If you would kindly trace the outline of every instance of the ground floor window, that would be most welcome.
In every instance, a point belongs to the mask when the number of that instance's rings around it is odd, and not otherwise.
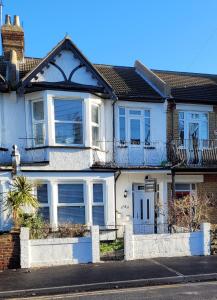
[[[65,224],[89,224],[103,226],[105,225],[105,191],[104,193],[105,186],[103,182],[73,182],[71,183],[49,183],[38,185],[36,189],[36,195],[40,204],[39,213],[43,219],[46,223]],[[56,192],[48,194],[48,188]],[[52,197],[48,195],[53,195]]]
[[[196,191],[196,185],[193,183],[179,183],[175,184],[175,193],[176,199],[181,199],[187,196],[195,193]]]
[[[38,185],[36,190],[37,198],[40,204],[39,211],[39,215],[41,215],[45,222],[50,222],[50,210],[48,196],[48,188],[47,184],[40,184],[42,185]]]
[[[104,199],[103,184],[101,183],[94,183],[93,186],[93,196],[92,215],[92,219],[93,225],[101,225],[101,226],[105,225],[104,210]]]
[[[85,224],[85,214],[84,193],[84,184],[77,183],[75,184],[58,184],[58,222],[59,224],[63,223],[84,224]]]

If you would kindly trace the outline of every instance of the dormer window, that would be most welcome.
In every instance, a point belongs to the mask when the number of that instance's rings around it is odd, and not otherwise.
[[[64,100],[54,99],[54,103],[55,135],[55,140],[56,144],[79,145],[83,145],[83,117],[82,100]]]

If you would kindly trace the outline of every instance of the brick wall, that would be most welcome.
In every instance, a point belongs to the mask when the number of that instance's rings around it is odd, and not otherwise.
[[[20,267],[20,240],[19,233],[2,233],[4,234],[0,234],[0,270],[11,269],[15,269]]]
[[[202,183],[198,183],[197,186],[197,191],[199,195],[207,194],[208,196],[210,195],[214,201],[217,200],[217,174],[205,174],[204,177],[204,182]],[[210,223],[215,224],[217,224],[217,203],[213,203],[213,206],[209,209]]]

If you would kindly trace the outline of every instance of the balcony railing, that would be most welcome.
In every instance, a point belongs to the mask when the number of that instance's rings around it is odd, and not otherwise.
[[[186,166],[213,166],[217,165],[217,140],[190,139],[188,140],[174,140],[168,144],[168,156],[169,160],[173,165]]]
[[[154,166],[161,166],[167,161],[166,152],[166,143],[158,141],[154,141],[147,144],[148,143],[136,142],[134,139],[134,143],[126,142],[122,143],[118,141],[115,142],[114,155],[112,156],[110,151],[107,152],[107,155],[103,156],[98,150],[93,152],[93,165],[103,165],[117,167],[131,167]]]

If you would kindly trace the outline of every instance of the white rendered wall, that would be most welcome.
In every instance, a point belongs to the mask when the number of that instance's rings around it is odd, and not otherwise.
[[[21,268],[39,267],[60,265],[64,265],[84,263],[88,263],[92,262],[95,263],[100,261],[99,250],[99,229],[96,225],[91,228],[91,233],[90,237],[68,238],[57,238],[39,239],[33,240],[29,239],[29,228],[21,228],[20,240],[21,244]]]
[[[188,233],[159,234],[135,235],[133,233],[133,229],[131,225],[127,225],[125,228],[125,259],[129,260],[162,257],[192,256],[203,255],[210,255],[210,223],[204,223],[201,227],[201,231]]]

